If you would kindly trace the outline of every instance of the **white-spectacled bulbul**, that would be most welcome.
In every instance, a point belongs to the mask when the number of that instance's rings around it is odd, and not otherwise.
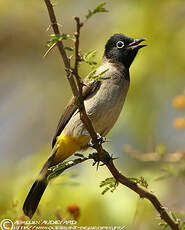
[[[135,40],[122,34],[115,34],[107,41],[101,65],[99,67],[96,71],[97,74],[109,69],[101,77],[106,78],[103,81],[91,80],[87,77],[84,82],[83,91],[84,104],[88,115],[91,120],[96,132],[103,136],[104,136],[111,130],[119,116],[121,111],[129,88],[130,78],[129,69],[139,49],[147,45],[139,44],[146,39],[137,39]],[[77,151],[87,149],[89,145],[88,144],[91,138],[80,118],[80,114],[77,105],[74,104],[74,96],[66,107],[62,115],[52,142],[52,151],[48,159],[45,163],[40,172],[38,177],[32,186],[24,203],[23,210],[26,215],[31,218],[35,212],[42,196],[48,184],[47,177],[49,168],[63,161]]]

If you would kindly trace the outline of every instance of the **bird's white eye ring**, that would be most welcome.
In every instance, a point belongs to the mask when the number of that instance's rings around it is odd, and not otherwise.
[[[119,49],[124,47],[124,42],[123,41],[119,41],[116,43],[116,47]]]

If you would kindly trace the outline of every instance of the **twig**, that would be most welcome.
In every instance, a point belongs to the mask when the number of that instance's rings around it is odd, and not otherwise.
[[[94,163],[96,163],[97,153],[93,153],[88,155],[88,157],[86,157],[81,154],[76,153],[76,154],[74,155],[79,157],[73,160],[65,161],[61,163],[60,163],[57,165],[50,168],[49,169],[50,173],[49,171],[48,178],[47,176],[48,181],[54,178],[55,177],[56,177],[62,173],[66,170],[74,166],[84,162],[88,160],[94,160]]]
[[[93,159],[91,154],[90,153],[88,157],[83,157],[85,156],[78,158],[77,158],[73,160],[63,162],[58,164],[59,165],[54,166],[49,169],[50,172],[47,179],[50,180],[59,175],[67,169],[68,169],[76,165],[88,160]]]
[[[180,152],[181,151],[170,153],[160,154],[156,152],[142,153],[138,151],[132,150],[125,150],[126,153],[130,156],[141,161],[148,162],[164,162],[173,163],[177,163],[184,160],[185,158],[185,153],[184,151]]]
[[[165,209],[159,201],[156,196],[142,188],[135,183],[131,181],[119,172],[114,165],[113,160],[110,160],[107,164],[106,160],[106,154],[108,154],[102,147],[97,138],[97,135],[94,129],[91,121],[87,115],[84,105],[82,94],[82,88],[83,84],[79,75],[78,72],[79,54],[78,56],[79,48],[79,43],[80,29],[82,26],[78,17],[75,17],[76,24],[77,28],[75,35],[75,65],[74,69],[71,68],[69,60],[67,57],[62,41],[57,41],[57,45],[61,55],[64,62],[65,67],[67,70],[67,77],[71,86],[72,91],[74,96],[78,97],[79,101],[78,105],[80,112],[82,120],[88,132],[89,132],[99,156],[99,158],[107,167],[116,180],[117,181],[129,188],[138,194],[141,198],[145,198],[149,200],[153,205],[159,213],[162,219],[170,226],[172,230],[179,230],[178,224],[170,217]],[[60,34],[53,7],[50,0],[45,0],[54,32],[56,35]],[[77,81],[78,89],[77,88],[73,77],[73,73]],[[71,71],[72,69],[72,73],[71,75]]]
[[[82,82],[78,72],[78,65],[80,61],[79,52],[79,43],[80,29],[83,25],[83,23],[81,23],[79,17],[75,17],[76,24],[75,43],[75,65],[73,71],[73,73],[76,79],[79,91],[79,101],[78,105],[79,107],[81,120],[82,120],[84,124],[92,139],[96,149],[99,155],[100,160],[105,161],[104,156],[104,151],[100,143],[99,144],[97,133],[96,133],[91,121],[87,114],[85,109],[83,97],[82,92],[83,82]]]

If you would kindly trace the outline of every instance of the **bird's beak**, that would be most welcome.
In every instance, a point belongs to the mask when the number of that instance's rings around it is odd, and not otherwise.
[[[135,40],[127,46],[128,48],[133,50],[134,49],[136,48],[139,49],[148,45],[145,44],[141,45],[139,45],[141,42],[147,40],[144,38],[140,38],[142,39],[137,39]]]

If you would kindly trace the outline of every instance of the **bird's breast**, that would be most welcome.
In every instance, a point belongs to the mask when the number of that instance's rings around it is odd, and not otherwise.
[[[106,135],[110,130],[113,126],[118,118],[123,106],[127,93],[129,86],[129,81],[122,77],[119,76],[118,75],[116,79],[114,75],[114,78],[110,80],[105,80],[102,82],[100,87],[94,95],[86,100],[85,101],[85,105],[87,113],[92,121],[96,131],[102,135]]]

